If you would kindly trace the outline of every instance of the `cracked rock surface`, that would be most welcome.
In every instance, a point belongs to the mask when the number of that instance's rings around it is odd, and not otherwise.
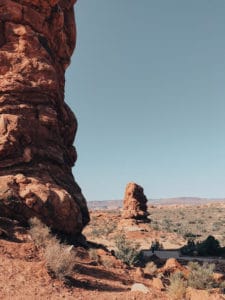
[[[77,236],[90,219],[85,199],[78,185],[74,180],[71,169],[75,162],[77,157],[73,143],[77,128],[77,122],[73,113],[64,101],[64,88],[65,80],[64,75],[75,46],[76,34],[73,6],[76,0],[19,0],[15,1],[7,0],[0,0],[0,7],[0,215],[14,218],[26,222],[30,217],[37,216],[48,225],[61,232]]]

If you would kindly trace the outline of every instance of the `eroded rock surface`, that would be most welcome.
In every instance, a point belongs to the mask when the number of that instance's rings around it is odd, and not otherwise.
[[[78,234],[89,221],[89,215],[85,200],[79,187],[75,182],[71,170],[77,157],[73,143],[77,127],[77,122],[73,113],[64,101],[64,74],[75,46],[76,35],[73,6],[76,0],[19,0],[15,1],[7,0],[0,0],[0,7],[0,216],[13,217],[19,220],[26,221],[33,216],[39,217],[47,224],[60,231],[74,235]]]
[[[147,218],[149,214],[147,210],[147,199],[145,195],[144,196],[144,191],[142,187],[139,185],[135,183],[128,183],[125,193],[123,205],[123,212],[122,217],[125,219],[131,219],[140,220],[148,222],[151,221]]]

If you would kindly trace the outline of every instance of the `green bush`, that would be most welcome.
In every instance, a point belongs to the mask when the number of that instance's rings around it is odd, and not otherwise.
[[[123,261],[125,263],[130,266],[137,264],[140,258],[140,253],[138,250],[140,247],[140,245],[131,243],[131,242],[127,240],[124,234],[119,234],[115,239],[115,244],[117,248],[117,249],[115,252],[115,256],[119,259]]]
[[[193,256],[196,251],[196,246],[195,242],[191,239],[189,239],[187,243],[187,245],[183,246],[180,250],[181,254],[184,255]]]
[[[219,241],[214,238],[214,237],[210,235],[210,236],[207,237],[207,239],[200,243],[197,243],[196,248],[197,246],[197,252],[200,256],[213,255],[220,255],[220,246]]]
[[[195,243],[193,240],[189,240],[187,244],[180,249],[180,252],[184,255],[191,255],[191,256],[196,254],[200,256],[213,256],[224,255],[225,253],[225,249],[224,247],[220,247],[220,245],[219,241],[214,238],[214,237],[210,235],[204,241]]]

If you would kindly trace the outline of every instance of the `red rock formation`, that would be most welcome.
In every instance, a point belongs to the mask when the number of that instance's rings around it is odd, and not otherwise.
[[[75,182],[71,170],[77,157],[73,143],[77,127],[77,122],[73,113],[64,101],[64,74],[75,46],[76,36],[73,5],[76,0],[0,0],[0,7],[0,215],[14,218],[22,221],[26,221],[33,216],[39,217],[47,224],[60,231],[74,235],[80,233],[82,229],[89,221],[89,215],[85,200],[79,187]]]
[[[168,276],[169,274],[178,272],[183,273],[183,274],[187,279],[190,273],[190,272],[187,268],[183,266],[174,258],[168,258],[166,262],[162,268],[158,269],[158,273],[162,273]]]
[[[149,223],[149,219],[147,218],[149,214],[147,210],[147,199],[145,195],[144,194],[143,188],[135,183],[129,183],[126,188],[124,200],[123,205],[123,212],[122,217],[126,219],[130,219],[143,220]]]

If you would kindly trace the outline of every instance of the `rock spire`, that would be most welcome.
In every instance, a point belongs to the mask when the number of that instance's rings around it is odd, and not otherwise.
[[[144,191],[142,187],[139,185],[135,183],[132,182],[127,184],[123,203],[123,210],[122,217],[125,219],[133,219],[142,221],[147,222],[149,222],[148,216],[149,214],[147,210],[147,199],[145,195],[144,196]]]

